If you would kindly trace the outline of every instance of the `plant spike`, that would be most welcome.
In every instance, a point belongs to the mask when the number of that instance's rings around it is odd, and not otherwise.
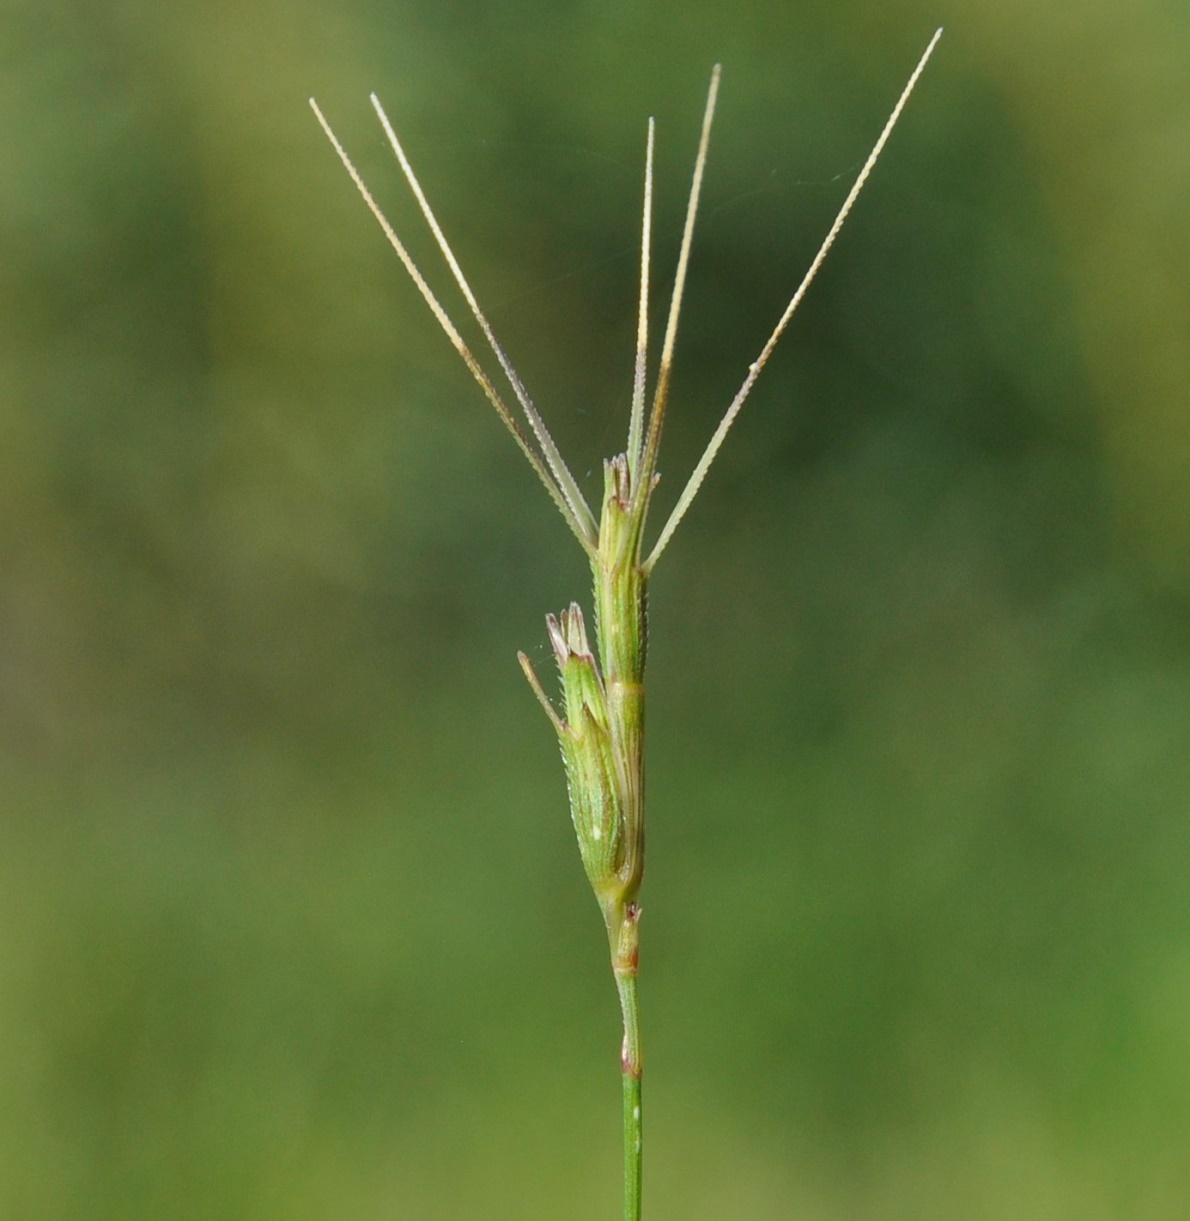
[[[655,127],[649,119],[642,224],[640,290],[633,392],[626,452],[604,462],[604,491],[598,524],[480,307],[434,215],[400,143],[375,95],[371,101],[439,248],[515,394],[542,452],[535,449],[420,273],[373,198],[313,99],[310,104],[346,169],[434,315],[537,474],[591,560],[596,608],[596,648],[592,650],[581,609],[576,603],[545,622],[563,687],[560,710],[550,701],[525,653],[517,653],[520,665],[559,740],[565,764],[572,817],[585,870],[604,917],[623,1022],[624,1221],[641,1221],[641,1048],[636,988],[640,909],[637,901],[644,861],[644,671],[647,647],[646,601],[649,575],[693,500],[743,404],[827,254],[892,131],[942,32],[938,29],[918,63],[810,267],[719,424],[647,558],[642,558],[645,518],[658,477],[656,470],[683,294],[720,77],[720,65],[714,66],[706,103],[654,395],[646,427],[645,414]]]
[[[585,514],[576,510],[555,476],[528,440],[490,378],[480,364],[440,303],[371,193],[314,99],[310,98],[309,103],[319,123],[350,177],[436,319],[555,503],[562,516],[588,555],[593,555],[596,541],[593,517],[580,495],[580,501]]]
[[[439,248],[483,333],[499,362],[531,427],[558,485],[575,515],[593,535],[595,524],[592,513],[550,434],[530,398],[521,380],[496,337],[453,253],[396,134],[375,93],[370,99],[403,172]]]
[[[636,486],[641,454],[644,407],[646,388],[648,349],[648,303],[651,242],[655,121],[650,117],[648,124],[644,194],[642,210],[642,229],[637,341],[627,454],[633,485]]]
[[[713,69],[707,97],[672,294],[641,470],[641,491],[646,501],[651,494],[667,400],[679,319],[695,222],[708,151],[710,134],[721,75],[721,65],[716,64]]]
[[[881,153],[943,32],[941,27],[935,33],[917,64],[810,266],[758,357],[749,367],[747,374],[690,477],[645,563],[645,568],[651,570],[667,545],[677,526],[693,501],[723,442],[761,372],[829,252]]]

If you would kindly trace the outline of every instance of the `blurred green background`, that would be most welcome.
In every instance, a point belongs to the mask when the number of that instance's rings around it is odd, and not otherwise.
[[[0,22],[0,1216],[16,1219],[608,1219],[618,1210],[618,1021],[601,926],[572,841],[555,741],[515,666],[518,647],[548,670],[542,614],[590,594],[578,551],[385,245],[306,109],[315,93],[456,315],[461,315],[366,102],[383,97],[493,322],[588,488],[621,441],[630,389],[637,223],[646,115],[658,116],[657,304],[667,290],[710,64],[725,66],[662,470],[671,499],[806,265],[932,28],[949,29],[898,133],[653,584],[650,686],[650,858],[643,900],[648,1217],[662,1219],[1127,1219],[1190,1216],[1190,154],[1190,10],[1161,0],[720,2],[76,3],[10,0]]]

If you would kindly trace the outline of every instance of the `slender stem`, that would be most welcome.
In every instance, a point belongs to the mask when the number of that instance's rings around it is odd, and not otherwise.
[[[630,974],[617,971],[616,977],[624,1023],[624,1036],[622,1060],[624,1160],[624,1221],[640,1221],[642,1190],[642,1084],[639,1021],[635,971]]]
[[[623,1080],[624,1135],[625,1147],[624,1178],[624,1221],[641,1221],[642,1155],[641,1100],[641,1079],[625,1073]]]

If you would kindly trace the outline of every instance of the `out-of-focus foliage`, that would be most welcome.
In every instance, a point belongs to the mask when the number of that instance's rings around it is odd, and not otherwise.
[[[1165,3],[653,3],[66,3],[11,0],[0,22],[0,1215],[69,1221],[609,1218],[617,1202],[617,1019],[600,924],[573,847],[556,750],[513,660],[519,646],[545,661],[541,615],[587,593],[581,557],[367,217],[304,105],[315,92],[437,285],[447,285],[366,105],[372,87],[386,101],[479,293],[565,449],[585,474],[620,443],[630,386],[638,202],[646,115],[659,118],[658,305],[667,285],[709,67],[726,66],[663,465],[671,497],[792,289],[933,25],[950,29],[872,184],[659,573],[652,602],[650,855],[643,931],[649,1151],[645,1209],[656,1218],[1175,1219],[1190,1211],[1190,922],[1190,157],[1190,20]]]

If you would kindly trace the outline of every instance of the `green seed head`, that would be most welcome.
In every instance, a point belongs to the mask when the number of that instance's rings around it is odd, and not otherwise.
[[[636,361],[626,452],[605,462],[604,496],[598,521],[485,316],[434,214],[398,138],[375,95],[371,100],[404,174],[457,285],[507,379],[527,429],[519,421],[439,301],[376,202],[313,99],[310,104],[334,148],[438,322],[533,469],[591,562],[594,580],[598,658],[590,647],[581,611],[576,604],[546,623],[563,682],[562,716],[547,696],[524,653],[519,655],[523,670],[559,737],[566,766],[571,808],[584,866],[605,914],[617,976],[635,973],[637,896],[643,868],[644,830],[643,736],[648,576],[693,501],[746,399],[840,230],[942,32],[938,30],[918,64],[806,274],[742,382],[649,552],[641,556],[649,500],[657,480],[656,468],[670,384],[679,317],[720,75],[718,65],[712,72],[652,402],[646,411],[654,127],[650,119],[646,149]]]

